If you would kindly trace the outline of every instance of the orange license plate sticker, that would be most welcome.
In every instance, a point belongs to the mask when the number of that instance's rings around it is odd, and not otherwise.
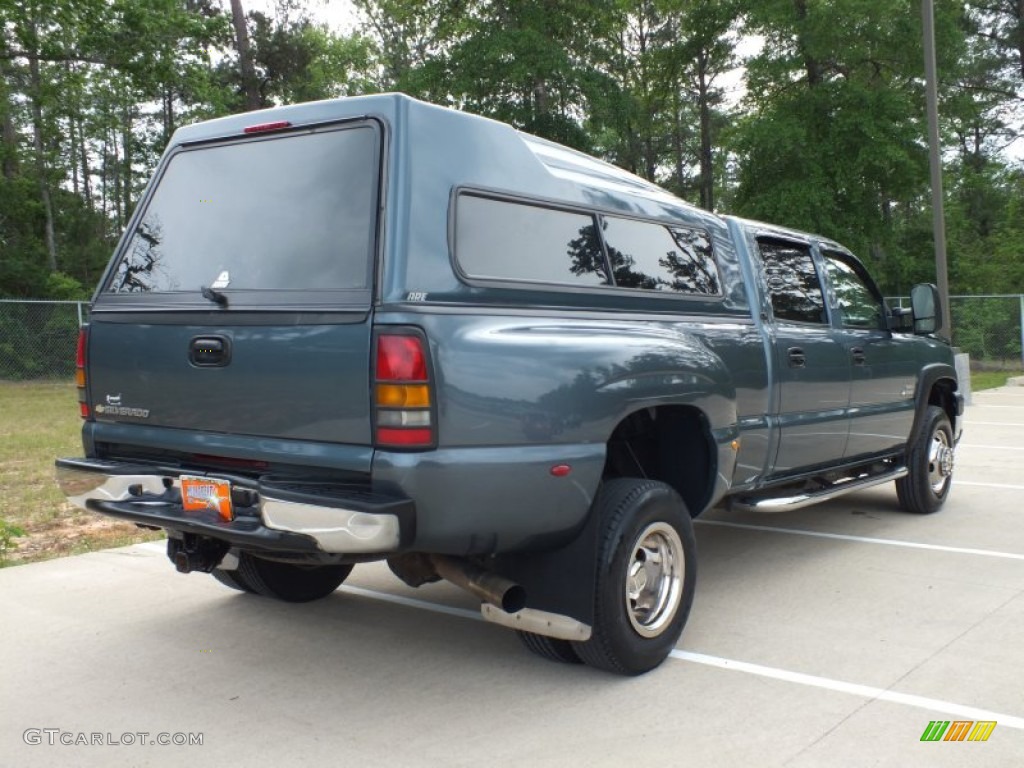
[[[210,510],[215,511],[222,520],[229,521],[233,520],[233,508],[231,500],[231,485],[229,481],[205,477],[181,476],[182,504],[185,512],[200,512]]]

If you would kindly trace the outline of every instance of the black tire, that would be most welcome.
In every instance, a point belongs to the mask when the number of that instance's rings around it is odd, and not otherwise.
[[[570,641],[552,638],[525,631],[517,630],[517,634],[525,647],[533,653],[548,660],[563,663],[580,664],[582,661]]]
[[[214,579],[225,586],[242,592],[253,593],[255,591],[241,576],[238,570],[224,570],[216,568],[210,572]]]
[[[239,554],[238,580],[259,595],[296,603],[308,602],[328,596],[348,577],[353,565],[331,565],[307,566],[262,559],[245,552]]]
[[[929,405],[909,448],[907,455],[908,475],[896,481],[896,487],[899,503],[904,510],[919,514],[930,514],[941,508],[951,490],[954,459],[954,447],[952,427],[945,411],[937,406]]]
[[[636,479],[614,479],[604,483],[595,502],[594,512],[601,524],[595,592],[595,617],[590,640],[572,643],[580,658],[588,665],[618,674],[639,675],[660,665],[676,645],[688,617],[694,596],[696,573],[696,546],[692,522],[685,504],[674,489],[662,482]],[[647,589],[652,586],[658,588],[653,596]]]

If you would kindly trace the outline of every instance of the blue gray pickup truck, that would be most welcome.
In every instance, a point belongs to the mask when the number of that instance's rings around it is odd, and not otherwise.
[[[446,579],[480,596],[483,618],[516,629],[527,648],[546,658],[636,675],[659,665],[679,639],[694,596],[697,560],[692,518],[717,505],[768,512],[792,509],[890,481],[908,512],[933,513],[949,494],[963,405],[933,286],[915,286],[911,309],[890,309],[862,264],[843,246],[824,237],[702,211],[613,166],[493,121],[391,94],[290,106],[202,123],[177,130],[97,289],[79,344],[77,378],[85,456],[57,460],[59,483],[71,502],[85,509],[167,531],[169,557],[179,572],[205,572],[234,589],[295,602],[327,597],[362,562],[383,560],[410,586]]]

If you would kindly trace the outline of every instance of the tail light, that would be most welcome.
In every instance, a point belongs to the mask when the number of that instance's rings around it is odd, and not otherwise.
[[[376,337],[374,388],[375,444],[382,447],[409,448],[430,448],[436,444],[433,402],[434,398],[425,338],[418,332],[410,330],[381,333]]]
[[[80,415],[84,419],[90,418],[90,412],[87,395],[87,384],[86,371],[88,334],[87,327],[81,327],[78,338],[76,353],[76,368],[75,377]]]

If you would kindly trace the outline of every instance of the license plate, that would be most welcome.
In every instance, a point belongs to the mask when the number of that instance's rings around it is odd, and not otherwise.
[[[230,481],[206,477],[181,476],[182,505],[185,511],[190,512],[215,511],[222,520],[229,521],[233,520],[233,508],[231,500],[231,486]]]

